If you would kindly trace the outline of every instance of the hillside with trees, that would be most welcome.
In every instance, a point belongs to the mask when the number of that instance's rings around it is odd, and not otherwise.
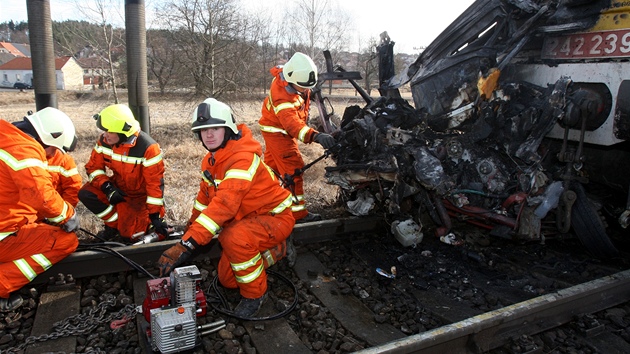
[[[289,3],[282,13],[251,12],[235,0],[212,0],[201,2],[193,0],[168,0],[161,3],[155,10],[156,18],[147,29],[147,69],[151,87],[162,93],[184,89],[199,97],[220,97],[227,94],[264,92],[270,84],[271,76],[267,71],[273,66],[286,60],[296,51],[304,52],[313,58],[322,71],[325,67],[322,50],[329,50],[335,63],[350,71],[359,71],[364,79],[360,83],[368,92],[376,87],[377,65],[375,50],[378,41],[373,38],[361,45],[361,52],[350,53],[347,49],[352,27],[350,17],[331,1],[301,0]],[[89,0],[82,8],[85,20],[52,21],[53,38],[56,56],[71,55],[77,59],[99,57],[111,88],[123,87],[126,82],[125,27],[119,25],[121,14],[110,11],[105,0]],[[28,23],[0,23],[0,41],[28,43]],[[401,69],[413,57],[398,55],[397,69]]]

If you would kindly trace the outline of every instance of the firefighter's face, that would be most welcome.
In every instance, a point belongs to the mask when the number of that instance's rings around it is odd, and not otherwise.
[[[54,157],[57,152],[58,149],[57,148],[52,146],[49,146],[44,149],[46,153],[46,157],[49,158],[50,158]]]
[[[103,135],[103,137],[105,141],[108,145],[114,145],[118,143],[120,139],[119,140],[119,135],[115,133],[104,132]]]
[[[201,129],[200,135],[201,133],[201,138],[203,142],[207,149],[213,150],[219,147],[223,142],[225,134],[225,127],[218,127],[214,128]]]
[[[297,91],[302,94],[303,94],[308,91],[310,90],[308,88],[304,88],[294,84],[291,84],[292,87]]]

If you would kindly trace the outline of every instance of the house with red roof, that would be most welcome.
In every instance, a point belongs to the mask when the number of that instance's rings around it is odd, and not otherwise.
[[[81,57],[76,59],[78,63],[83,69],[83,84],[89,87],[96,88],[104,88],[109,87],[110,81],[112,76],[108,59],[101,56],[96,55],[88,57]]]
[[[56,88],[59,90],[84,90],[83,77],[83,69],[72,56],[66,56],[55,59]],[[33,74],[31,58],[25,57],[17,57],[9,62],[0,65],[0,80],[3,86],[13,87],[16,82],[23,82],[33,86]]]
[[[5,53],[10,54],[16,57],[30,57],[30,45],[26,44],[21,44],[4,42],[0,42],[0,53]]]

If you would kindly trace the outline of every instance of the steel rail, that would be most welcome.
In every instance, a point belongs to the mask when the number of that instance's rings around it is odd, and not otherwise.
[[[428,331],[356,352],[361,354],[392,353],[481,353],[497,348],[522,335],[533,335],[569,322],[580,314],[591,314],[630,301],[630,269],[618,273],[518,303]]]
[[[71,275],[75,278],[80,278],[125,271],[134,270],[131,266],[121,259],[108,253],[90,250],[84,250],[75,252],[53,266],[45,272],[36,277],[31,283],[35,285],[49,282],[49,278],[55,278],[58,274]],[[382,223],[382,219],[373,217],[352,217],[348,218],[334,219],[295,225],[292,235],[294,243],[312,243],[330,240],[341,235],[356,232],[365,232],[373,230]],[[140,265],[150,265],[157,260],[164,251],[179,241],[177,238],[154,243],[113,248],[118,253]],[[196,257],[220,257],[220,251],[214,241],[204,247]]]

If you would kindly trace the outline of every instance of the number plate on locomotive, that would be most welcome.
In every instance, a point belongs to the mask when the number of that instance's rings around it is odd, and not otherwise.
[[[600,58],[630,57],[630,29],[619,29],[621,30],[604,31],[581,33],[575,33],[569,35],[545,38],[541,57],[544,59],[577,59]]]

